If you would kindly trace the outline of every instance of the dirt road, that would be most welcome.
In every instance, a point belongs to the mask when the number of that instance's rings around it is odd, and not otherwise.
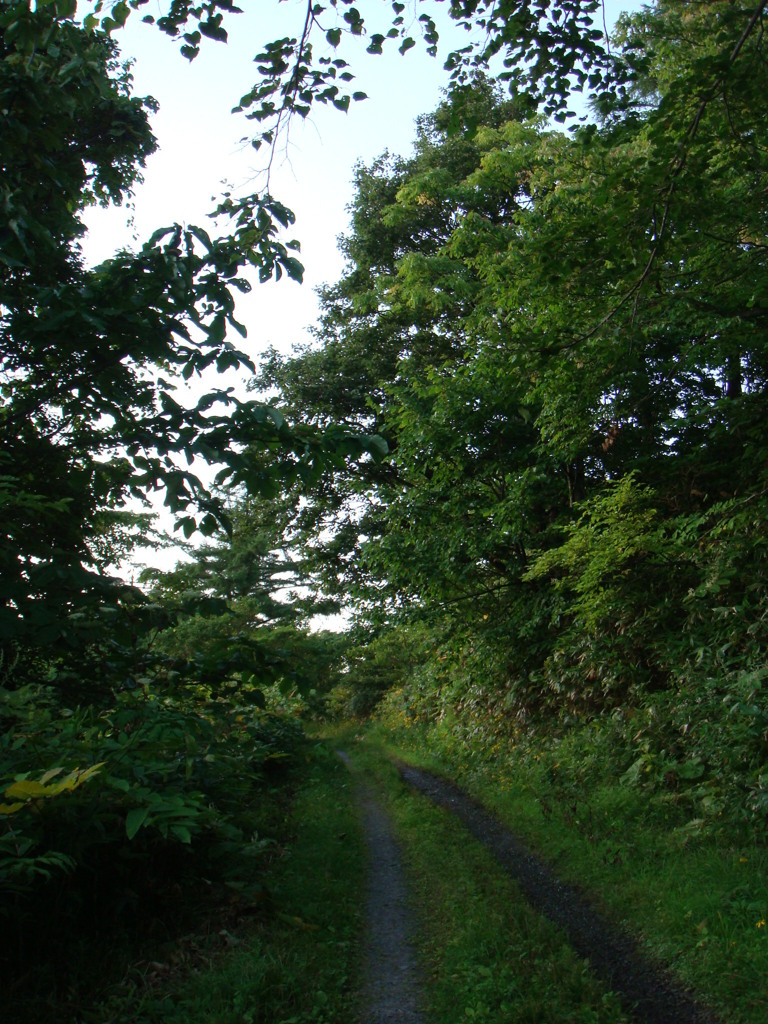
[[[402,763],[398,767],[402,779],[437,804],[456,814],[470,833],[487,847],[518,885],[530,904],[539,912],[564,929],[573,948],[589,961],[594,972],[618,994],[626,1011],[640,1024],[717,1024],[716,1018],[697,1003],[660,968],[644,957],[631,937],[607,921],[590,900],[574,886],[561,881],[543,861],[529,850],[485,808],[458,787],[444,779]]]

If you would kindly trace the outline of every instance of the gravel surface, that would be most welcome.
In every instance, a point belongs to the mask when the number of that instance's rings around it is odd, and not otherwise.
[[[419,1009],[421,990],[418,966],[414,949],[415,924],[400,854],[388,817],[373,791],[361,783],[357,792],[369,854],[369,865],[367,894],[365,976],[361,1002],[361,1024],[427,1024]],[[342,751],[338,751],[342,760],[349,764],[348,756]]]
[[[535,909],[565,930],[570,943],[579,954],[589,960],[595,973],[618,994],[626,1011],[643,1024],[717,1024],[717,1019],[699,1005],[668,976],[642,956],[631,937],[606,921],[578,889],[558,879],[549,867],[518,840],[484,807],[452,783],[424,771],[399,763],[398,768],[403,780],[441,806],[455,813],[471,833],[487,847],[519,885],[524,895]],[[401,1018],[372,1018],[377,1021]]]

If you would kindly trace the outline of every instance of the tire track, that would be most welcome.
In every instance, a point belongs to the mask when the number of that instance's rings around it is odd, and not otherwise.
[[[360,1019],[362,1024],[427,1024],[421,1012],[422,993],[418,966],[414,946],[415,924],[400,853],[388,816],[373,790],[368,786],[358,783],[357,799],[361,810],[369,857],[369,867],[366,900],[366,921],[365,966]],[[349,767],[349,757],[342,751],[336,752]]]
[[[473,836],[485,845],[516,882],[531,905],[540,913],[564,929],[571,944],[578,954],[588,959],[595,973],[619,996],[626,1011],[640,1024],[718,1024],[717,1019],[697,1002],[663,971],[647,960],[629,935],[608,922],[576,887],[560,880],[546,864],[519,841],[483,806],[454,784],[425,771],[398,762],[397,767],[403,780],[435,803],[455,814]]]

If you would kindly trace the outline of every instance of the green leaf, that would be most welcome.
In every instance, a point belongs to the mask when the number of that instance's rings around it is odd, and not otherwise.
[[[199,22],[200,33],[216,41],[226,42],[228,38],[226,30],[216,21]]]
[[[179,824],[173,824],[170,828],[170,833],[182,842],[182,843],[187,844],[191,843],[192,836],[190,830],[186,826]]]
[[[138,832],[145,824],[150,814],[150,808],[146,807],[135,808],[129,811],[126,817],[125,826],[126,835],[129,840],[132,840]]]
[[[383,51],[383,44],[385,37],[381,34],[374,34],[371,39],[366,51],[371,54],[380,55]]]
[[[47,795],[47,787],[39,782],[31,780],[21,780],[12,784],[5,790],[4,795],[10,798],[21,798],[25,800],[44,797]]]

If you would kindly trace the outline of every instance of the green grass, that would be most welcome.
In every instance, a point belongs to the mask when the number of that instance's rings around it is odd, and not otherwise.
[[[324,741],[310,745],[266,880],[268,895],[247,913],[226,914],[206,932],[170,942],[160,962],[136,964],[100,1005],[76,1019],[81,1024],[350,1024],[357,1019],[366,854],[355,799],[356,776],[362,776],[378,789],[400,840],[420,926],[419,945],[430,1024],[625,1024],[617,998],[596,980],[556,927],[534,912],[490,854],[451,815],[402,784],[386,752],[456,777],[533,846],[544,850],[560,874],[597,893],[608,913],[640,933],[648,951],[669,964],[708,999],[725,1022],[764,1024],[768,971],[765,849],[691,826],[678,806],[647,806],[642,793],[602,780],[592,788],[570,781],[568,759],[544,750],[524,763],[510,750],[498,749],[491,758],[451,757],[450,747],[421,730],[393,735],[371,728],[323,731]],[[352,757],[351,773],[334,755],[333,748],[342,746]]]
[[[389,733],[381,729],[372,730],[371,737],[402,758],[460,780],[461,784],[495,812],[514,832],[544,854],[560,875],[597,895],[608,915],[637,934],[648,955],[668,965],[727,1020],[736,1024],[764,1024],[768,995],[768,853],[765,846],[727,826],[707,828],[673,799],[651,802],[644,793],[610,779],[610,768],[594,786],[580,784],[575,760],[578,747],[527,751],[525,759],[499,744],[489,757],[468,751],[467,746],[452,748],[445,734],[420,728]]]
[[[329,748],[315,744],[291,807],[284,845],[279,851],[267,880],[268,906],[257,911],[256,920],[200,941],[197,949],[185,958],[183,946],[176,945],[176,963],[172,957],[165,972],[147,971],[145,966],[131,972],[101,1005],[81,1020],[97,1024],[332,1024],[354,1021],[359,954],[360,908],[359,894],[365,868],[365,856],[349,774]]]
[[[573,952],[560,930],[532,910],[513,883],[481,844],[474,840],[452,815],[402,785],[395,771],[372,745],[353,751],[357,769],[375,777],[383,793],[403,849],[421,925],[421,952],[430,1021],[436,1024],[552,1024],[617,1024],[626,1020],[615,996],[593,977],[586,963]]]

